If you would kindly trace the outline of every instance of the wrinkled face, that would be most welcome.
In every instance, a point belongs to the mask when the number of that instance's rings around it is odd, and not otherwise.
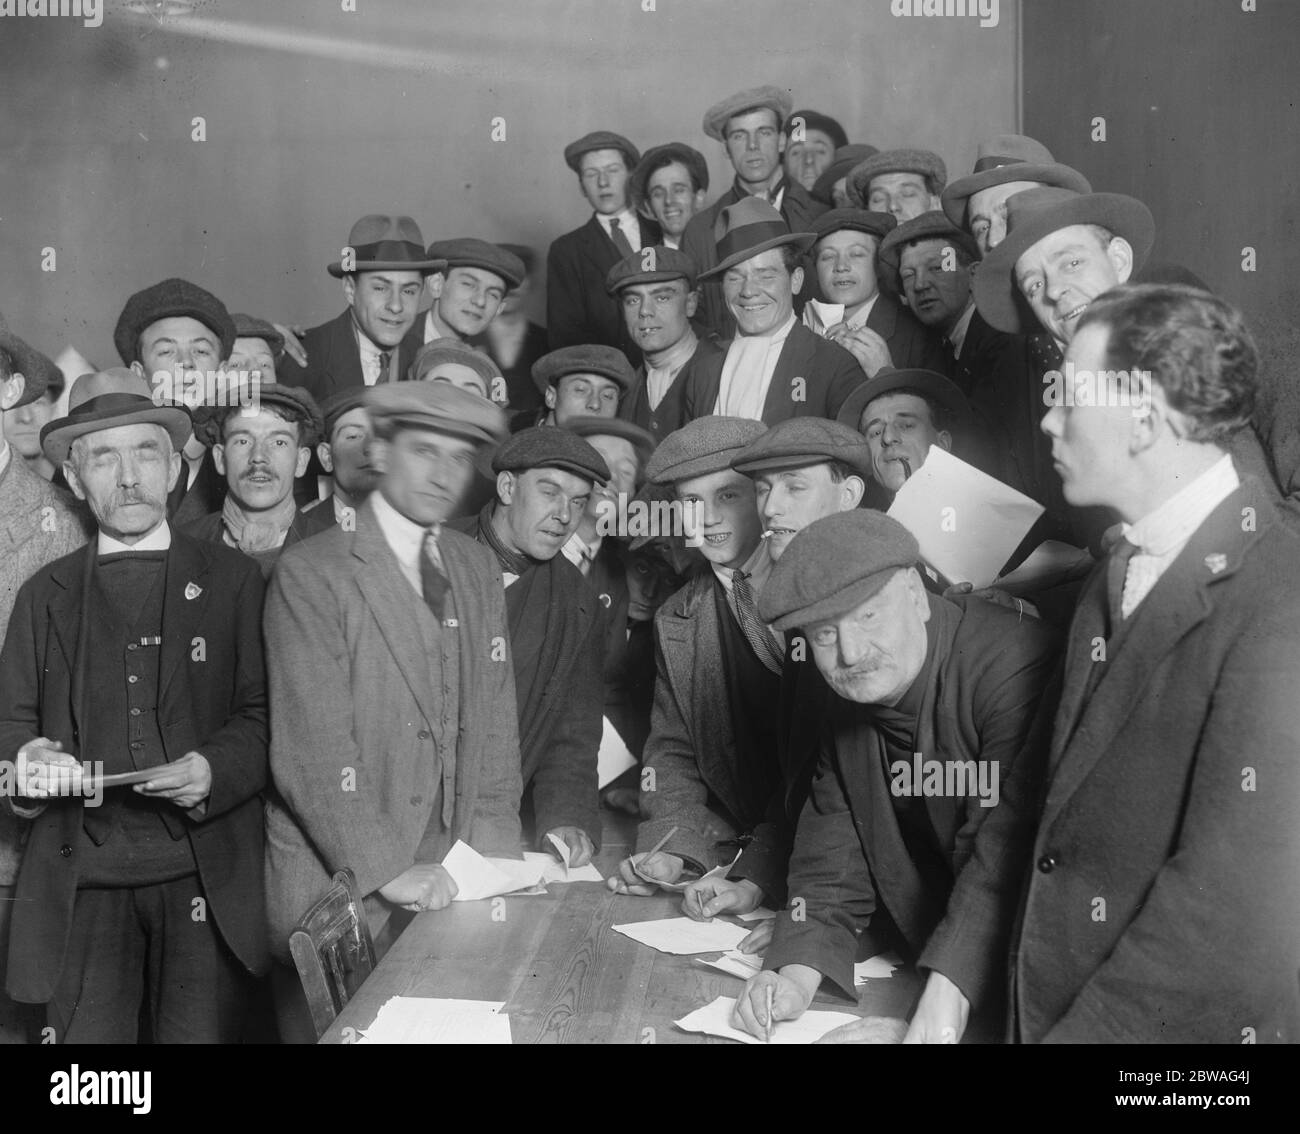
[[[805,629],[818,668],[836,695],[854,703],[890,706],[898,703],[921,672],[926,658],[929,605],[918,574],[912,567],[897,571],[877,593],[841,618],[812,624]]]
[[[579,176],[583,195],[594,210],[600,215],[612,215],[623,211],[627,206],[627,184],[629,173],[623,153],[615,148],[590,151],[580,157]]]
[[[967,208],[967,227],[984,255],[1003,241],[1006,235],[1007,199],[1017,193],[1037,187],[1042,183],[1028,181],[1011,181],[978,191],[969,198]]]
[[[377,438],[372,442],[372,459],[381,476],[379,488],[386,500],[400,513],[412,522],[425,527],[444,521],[454,512],[473,477],[475,444],[466,439],[427,429],[403,427],[388,441]]]
[[[805,129],[803,141],[791,139],[787,145],[784,158],[785,172],[790,179],[799,182],[805,190],[811,190],[820,176],[830,165],[834,156],[835,146],[832,137],[819,130]]]
[[[724,142],[728,156],[740,180],[745,184],[764,185],[770,180],[780,164],[786,141],[775,112],[765,108],[732,117],[724,126]]]
[[[694,188],[690,172],[685,165],[679,162],[671,162],[652,172],[646,183],[646,204],[666,235],[676,238],[680,237],[688,222],[704,204],[705,192]]]
[[[44,396],[26,405],[0,413],[4,436],[15,452],[25,459],[32,460],[40,457],[42,453],[39,436],[40,430],[53,417],[57,396],[52,392],[47,392]]]
[[[474,337],[482,332],[496,315],[506,295],[506,284],[498,275],[480,268],[463,266],[451,268],[444,278],[439,275],[431,279],[430,290],[435,290],[437,311],[441,320],[464,338]]]
[[[416,271],[374,271],[346,275],[343,280],[343,288],[357,324],[373,344],[385,349],[396,347],[415,323],[424,278]]]
[[[905,460],[914,474],[922,465],[932,445],[939,444],[947,450],[952,441],[949,434],[934,427],[929,406],[923,398],[913,394],[898,392],[885,394],[872,400],[863,411],[859,430],[866,437],[871,454],[873,476],[887,489],[897,493],[909,475],[904,467]]]
[[[146,327],[139,337],[139,360],[135,367],[152,383],[155,375],[162,372],[170,376],[179,368],[184,370],[215,371],[221,365],[221,343],[218,334],[198,320],[188,316],[175,316],[159,320]]]
[[[900,224],[927,211],[938,208],[938,199],[929,193],[924,176],[911,172],[892,172],[877,175],[869,181],[866,207],[872,211],[893,213]]]
[[[563,376],[545,391],[545,405],[554,412],[554,424],[560,426],[575,416],[591,416],[612,417],[616,416],[622,390],[617,383],[602,375],[575,373]]]
[[[157,527],[165,519],[167,496],[181,471],[181,455],[173,450],[167,431],[157,424],[129,424],[92,433],[75,441],[68,461],[64,462],[64,473],[76,497],[87,502],[100,529],[115,539],[131,544]]]
[[[1094,298],[1128,279],[1131,268],[1131,252],[1127,243],[1117,238],[1104,247],[1096,232],[1084,225],[1071,225],[1049,234],[1030,247],[1017,261],[1014,270],[1016,283],[1042,326],[1062,344],[1069,343],[1079,319]]]
[[[878,287],[875,266],[875,255],[878,242],[876,237],[856,230],[842,229],[822,237],[816,246],[814,256],[821,293],[827,303],[843,304],[847,310],[860,306],[877,294]]]
[[[443,381],[486,398],[490,395],[487,384],[481,374],[468,365],[457,362],[441,362],[428,369],[422,377],[423,381]]]
[[[575,531],[586,509],[592,489],[592,481],[565,470],[550,468],[536,468],[516,473],[504,472],[498,475],[497,487],[500,509],[505,518],[504,540],[511,550],[538,560],[548,560],[554,557]]]
[[[832,479],[830,465],[825,462],[798,469],[760,472],[755,474],[756,502],[769,552],[774,561],[778,559],[798,532],[818,519],[855,506],[861,495],[860,485],[851,480],[836,482]]]
[[[272,383],[276,381],[275,357],[273,352],[265,340],[259,337],[240,337],[235,340],[228,363],[228,369],[257,375],[261,382]]]
[[[630,285],[622,290],[619,296],[628,330],[636,344],[647,354],[655,354],[676,345],[690,330],[690,320],[697,308],[698,294],[690,290],[685,279]]]
[[[299,445],[299,425],[268,409],[249,414],[242,409],[228,414],[223,426],[223,442],[213,447],[214,462],[218,472],[225,476],[230,492],[245,511],[263,511],[281,504],[292,492],[294,479],[304,473],[311,454],[309,447]]]
[[[335,423],[330,442],[319,445],[318,450],[323,466],[331,472],[336,485],[354,502],[359,502],[375,488],[380,475],[371,460],[371,444],[373,432],[369,417],[364,407],[358,407],[340,416]]]
[[[907,304],[919,321],[944,333],[953,326],[967,306],[971,289],[971,270],[957,263],[955,248],[941,237],[917,242],[902,249],[899,264],[899,274]]]
[[[803,269],[798,267],[792,272],[787,269],[780,247],[765,251],[728,269],[722,277],[724,297],[742,335],[761,335],[775,331],[789,319],[793,311],[793,295],[802,287]]]
[[[739,567],[752,555],[759,542],[761,525],[756,506],[754,482],[744,474],[729,469],[679,482],[674,486],[677,499],[689,507],[685,510],[685,535],[689,539],[702,535],[703,543],[699,550],[708,561],[723,567]]]

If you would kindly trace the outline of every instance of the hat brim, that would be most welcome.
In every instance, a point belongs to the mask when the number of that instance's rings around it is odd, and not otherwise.
[[[818,238],[814,233],[799,232],[786,234],[763,241],[751,247],[737,251],[706,271],[701,272],[697,278],[701,281],[718,277],[736,265],[752,258],[768,250],[786,245],[794,246],[800,254],[806,253],[816,242]]]
[[[372,261],[357,261],[353,268],[345,272],[340,260],[327,265],[327,272],[336,278],[364,272],[381,271],[417,271],[426,276],[447,270],[447,260],[425,259],[417,261],[400,261],[394,260]]]
[[[860,418],[867,406],[878,397],[902,390],[916,391],[937,401],[954,419],[954,424],[959,427],[969,421],[971,413],[969,404],[952,382],[940,375],[917,369],[902,369],[880,374],[855,388],[844,401],[837,415],[837,422],[860,432]]]
[[[14,364],[14,371],[23,375],[24,381],[23,392],[12,408],[17,408],[33,403],[43,397],[49,388],[62,388],[63,375],[54,362],[8,330],[0,329],[0,348],[10,355]]]
[[[853,453],[825,454],[774,454],[766,457],[762,456],[736,463],[730,466],[737,471],[752,476],[762,472],[786,471],[807,468],[836,461],[846,464],[863,477],[869,476],[871,464],[870,452],[864,440],[861,447]]]
[[[473,268],[488,272],[500,278],[506,286],[507,292],[518,288],[522,282],[522,277],[505,269],[498,263],[493,263],[481,258],[459,257],[454,260],[449,259],[441,262],[445,263],[445,270],[449,271],[455,268]]]
[[[995,329],[1013,334],[1031,333],[1041,328],[1027,308],[1014,281],[1014,265],[1024,253],[1041,239],[1067,226],[1093,224],[1101,226],[1126,240],[1133,249],[1132,273],[1137,274],[1149,254],[1155,239],[1155,219],[1147,206],[1135,198],[1117,194],[1098,193],[1075,196],[1039,213],[1011,230],[1005,239],[987,254],[975,274],[973,290],[980,315]]]
[[[472,441],[478,444],[494,444],[500,440],[498,436],[470,422],[444,418],[437,418],[410,413],[382,414],[376,415],[373,407],[366,407],[374,420],[390,423],[392,427],[414,428],[436,432]]]
[[[646,479],[659,486],[672,486],[682,481],[729,470],[733,467],[731,463],[747,446],[740,446],[734,448],[698,456],[657,471],[655,475]]]
[[[867,601],[880,591],[897,571],[905,568],[893,565],[858,580],[822,599],[798,610],[792,611],[771,621],[772,628],[781,632],[803,628],[816,623],[840,618]]]
[[[59,419],[42,431],[41,444],[43,456],[59,467],[67,460],[72,444],[77,438],[109,429],[135,424],[158,424],[166,430],[176,452],[180,452],[188,441],[193,431],[191,419],[186,410],[173,406],[155,406],[108,417],[90,418],[75,421],[68,418]]]
[[[1091,193],[1091,184],[1080,172],[1060,163],[1042,163],[1014,162],[961,178],[947,186],[940,197],[941,209],[958,228],[966,229],[966,214],[970,197],[985,189],[1015,181],[1029,181],[1066,189],[1082,194]]]
[[[692,290],[696,281],[686,271],[656,271],[643,273],[621,279],[612,287],[606,283],[606,293],[612,297],[617,295],[628,287],[647,284],[680,280],[685,280]]]
[[[575,366],[574,368],[558,374],[543,376],[535,373],[531,375],[536,388],[544,395],[547,389],[558,384],[563,378],[578,374],[592,374],[612,381],[621,389],[620,399],[629,393],[635,379],[629,381],[626,375],[618,374],[611,369],[598,366]]]

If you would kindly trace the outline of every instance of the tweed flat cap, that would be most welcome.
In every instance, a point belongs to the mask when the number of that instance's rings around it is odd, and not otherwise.
[[[979,247],[971,235],[951,223],[946,214],[939,210],[931,210],[897,225],[883,239],[877,251],[877,271],[881,281],[894,295],[901,295],[900,261],[903,250],[915,240],[938,239],[961,250],[969,261],[978,261],[980,257]]]
[[[838,423],[858,431],[863,412],[872,401],[886,394],[905,390],[916,392],[937,402],[953,419],[953,425],[959,428],[967,424],[970,416],[969,404],[957,385],[940,373],[920,368],[902,368],[882,367],[874,376],[852,390],[842,405],[837,416]]]
[[[848,144],[847,135],[840,123],[832,117],[814,110],[799,110],[790,114],[783,126],[789,140],[793,143],[796,126],[801,122],[805,131],[818,131],[828,136],[831,140],[834,148],[838,149]]]
[[[519,287],[527,273],[524,263],[514,254],[501,246],[474,238],[456,238],[451,240],[437,241],[428,247],[427,254],[430,259],[445,261],[448,270],[459,267],[479,268],[499,276],[506,286],[507,291]]]
[[[845,229],[850,229],[876,236],[878,240],[882,240],[897,226],[897,219],[890,213],[878,212],[855,208],[839,208],[823,213],[812,222],[810,228],[818,241],[831,233]]]
[[[15,373],[23,374],[25,388],[12,409],[32,403],[43,397],[47,390],[60,390],[64,383],[63,374],[54,362],[13,333],[0,321],[0,349],[11,357]]]
[[[243,413],[254,415],[265,409],[273,409],[299,424],[299,446],[312,447],[321,437],[324,430],[323,416],[315,400],[306,389],[274,383],[249,383],[240,403],[217,406],[199,405],[191,411],[195,436],[206,445],[211,446],[221,442],[225,424],[230,417]]]
[[[270,322],[262,318],[242,313],[235,313],[230,316],[235,324],[235,338],[260,338],[266,343],[276,361],[282,356],[284,348],[284,337]]]
[[[123,362],[128,365],[139,360],[137,346],[140,334],[154,323],[164,318],[186,316],[196,319],[211,330],[219,338],[221,351],[220,363],[229,357],[236,334],[235,325],[224,304],[210,292],[184,279],[170,278],[135,293],[129,298],[118,319],[114,331],[114,343]]]
[[[674,162],[682,164],[690,174],[696,191],[707,191],[709,184],[709,173],[706,159],[702,153],[690,146],[680,142],[670,142],[655,146],[646,151],[632,173],[630,180],[630,192],[633,205],[638,208],[646,207],[648,200],[648,182],[651,176],[660,169]]]
[[[853,168],[879,152],[877,148],[868,144],[851,143],[837,149],[830,165],[818,178],[810,192],[811,197],[828,206],[834,206],[833,190],[834,184],[842,178],[846,178]]]
[[[42,428],[39,437],[44,456],[58,467],[67,459],[73,441],[79,437],[104,430],[132,424],[155,424],[164,428],[169,436],[174,450],[179,452],[189,440],[192,430],[190,415],[184,408],[158,403],[154,399],[148,382],[133,370],[122,366],[99,372],[83,374],[74,382],[69,394],[67,415],[47,422]]]
[[[489,400],[445,382],[389,382],[366,389],[364,404],[377,427],[403,425],[429,429],[481,443],[498,441],[507,435],[507,420],[504,411]]]
[[[778,422],[757,438],[733,459],[731,467],[750,476],[761,472],[803,468],[831,461],[843,462],[865,476],[869,475],[871,464],[870,450],[863,436],[854,429],[838,422],[816,417],[795,417]]]
[[[761,422],[745,418],[709,415],[694,420],[664,438],[648,462],[645,470],[647,479],[663,486],[728,469],[736,456],[765,432],[767,427]]]
[[[844,616],[878,592],[898,569],[915,566],[921,557],[917,541],[901,523],[874,509],[855,509],[820,518],[797,533],[781,555],[760,595],[758,605],[760,617],[781,632]]]
[[[946,180],[946,166],[939,155],[930,151],[914,149],[896,149],[876,153],[852,169],[846,183],[846,190],[850,198],[860,207],[867,207],[870,181],[880,175],[890,173],[913,173],[933,179],[940,192]]]
[[[348,387],[336,392],[320,404],[324,428],[321,439],[332,444],[332,434],[340,419],[345,415],[358,408],[364,408],[369,387]]]
[[[563,428],[584,438],[594,436],[611,436],[623,438],[631,443],[637,454],[642,470],[657,446],[657,440],[652,434],[631,422],[618,418],[587,416],[579,416],[567,419]]]
[[[689,288],[694,288],[699,271],[695,261],[688,253],[664,246],[652,246],[633,253],[621,260],[611,268],[606,277],[605,288],[608,294],[613,295],[630,286],[685,278]]]
[[[582,156],[589,152],[607,149],[617,150],[623,154],[625,163],[629,171],[633,170],[640,161],[639,151],[628,139],[616,133],[602,130],[592,132],[567,145],[564,150],[564,161],[576,173],[580,173],[580,164]]]
[[[492,399],[494,385],[501,386],[496,380],[502,377],[499,369],[489,356],[464,343],[454,340],[440,338],[424,345],[418,350],[407,372],[407,381],[424,381],[432,369],[443,363],[454,363],[471,368],[483,381],[485,397]]]
[[[345,270],[341,260],[327,265],[327,271],[337,279],[354,272],[377,271],[417,271],[426,276],[446,269],[445,261],[426,256],[423,237],[418,225],[411,217],[403,215],[370,214],[359,219],[352,227],[345,245],[353,254],[352,265]]]
[[[542,392],[565,376],[578,373],[600,375],[617,383],[625,395],[629,391],[635,379],[635,374],[625,355],[616,348],[595,344],[580,344],[554,350],[538,359],[530,370],[535,384]]]
[[[537,468],[557,468],[601,484],[607,483],[610,477],[608,466],[600,453],[581,437],[565,428],[546,426],[535,426],[516,433],[500,445],[492,459],[491,466],[493,472],[519,472]]]
[[[762,86],[737,92],[712,105],[705,113],[702,125],[705,135],[723,142],[726,124],[730,119],[742,113],[765,108],[775,112],[778,126],[782,126],[789,117],[793,106],[792,99],[788,91],[772,86]]]
[[[1048,148],[1030,137],[1014,134],[1000,134],[979,143],[973,173],[955,181],[944,189],[941,198],[941,208],[955,225],[965,226],[968,220],[967,213],[970,197],[987,188],[1013,181],[1027,181],[1069,189],[1081,193],[1091,193],[1091,185],[1082,174],[1068,166],[1056,162]]]

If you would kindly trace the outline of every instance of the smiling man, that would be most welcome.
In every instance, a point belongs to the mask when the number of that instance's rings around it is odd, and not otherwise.
[[[433,302],[423,323],[421,343],[428,344],[441,338],[464,342],[484,333],[496,315],[508,294],[522,283],[526,273],[524,265],[513,253],[498,245],[474,238],[457,238],[433,243],[426,252],[430,260],[446,262],[446,270],[428,276],[427,287]]]
[[[709,184],[708,166],[703,154],[684,143],[672,142],[649,149],[633,171],[631,181],[631,200],[642,215],[657,222],[662,233],[663,246],[679,249],[685,228],[694,215],[703,208]]]
[[[634,384],[634,372],[625,355],[614,347],[594,345],[579,345],[553,351],[539,359],[532,368],[533,381],[543,396],[543,406],[534,424],[563,426],[569,418],[579,416],[617,417],[621,402]]]

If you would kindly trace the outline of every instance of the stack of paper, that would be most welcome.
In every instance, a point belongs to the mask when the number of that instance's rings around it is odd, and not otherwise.
[[[456,883],[458,890],[455,901],[473,901],[537,888],[541,885],[544,867],[539,862],[484,858],[462,841],[458,840],[445,857],[442,864]]]
[[[582,882],[603,882],[604,878],[594,864],[588,864],[582,867],[569,867],[549,854],[534,852],[524,852],[524,863],[539,865],[542,870],[541,882],[543,885]]]
[[[715,919],[708,922],[699,922],[683,917],[612,926],[613,930],[660,951],[676,955],[685,955],[732,950],[748,935],[748,928]]]
[[[810,1010],[795,1020],[777,1022],[773,1028],[771,1044],[810,1044],[836,1028],[855,1021],[859,1016],[842,1012]],[[732,1027],[730,1021],[735,1002],[732,998],[721,997],[676,1021],[676,1025],[686,1031],[728,1038],[751,1044],[762,1044],[764,1040]]]
[[[365,1029],[359,1043],[377,1044],[512,1044],[509,1017],[501,1012],[505,1002],[403,997],[392,997],[382,1006],[373,1023]]]

